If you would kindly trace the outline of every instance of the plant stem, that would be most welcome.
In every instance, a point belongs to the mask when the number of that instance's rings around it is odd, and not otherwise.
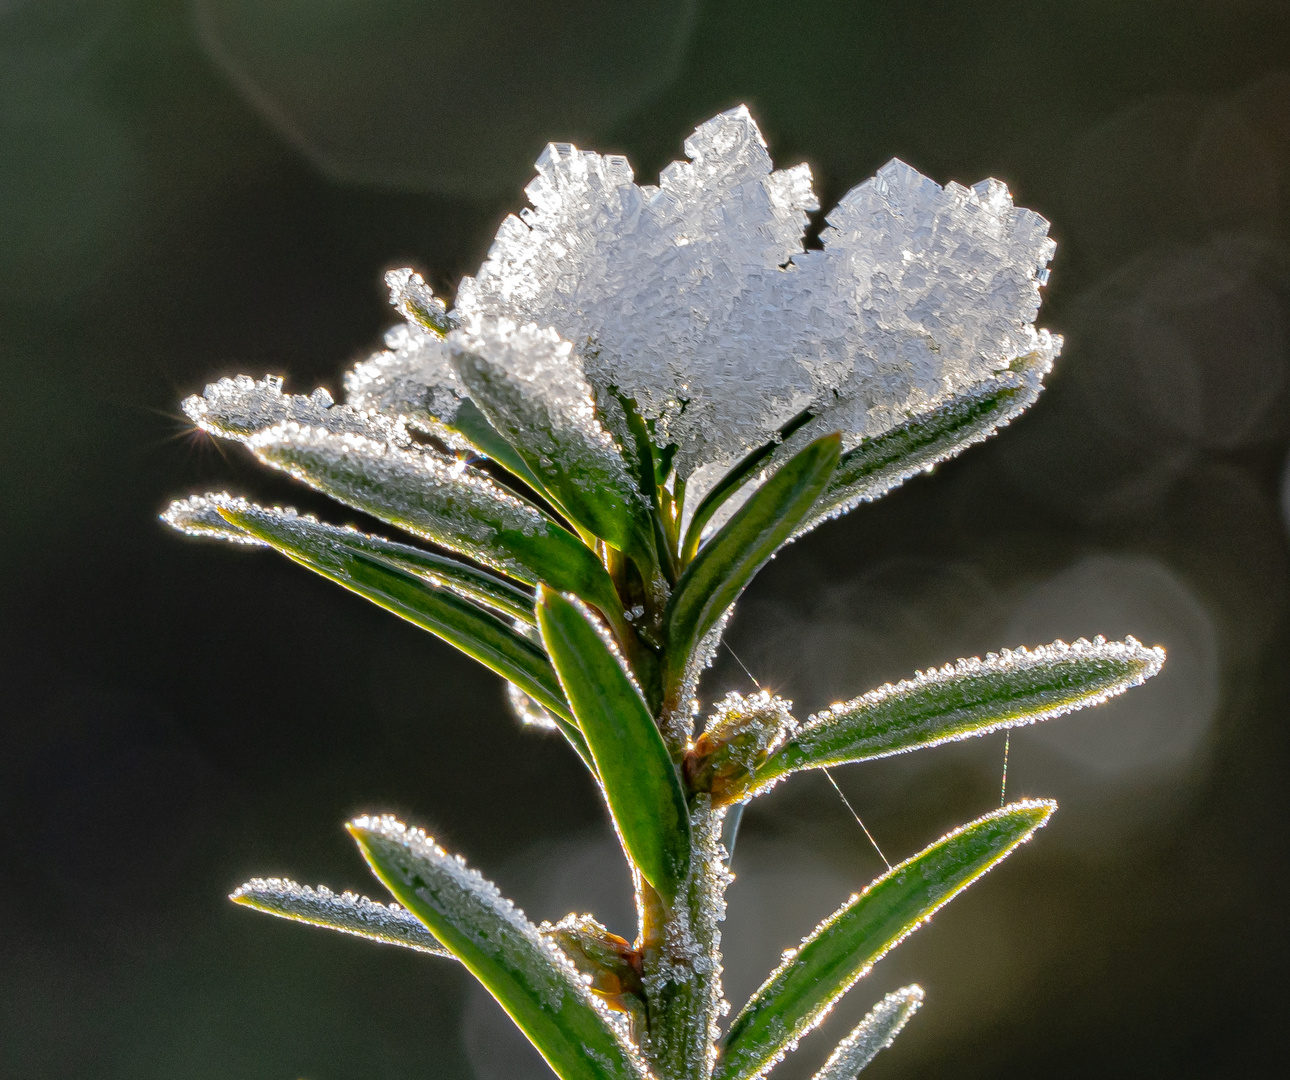
[[[710,1076],[722,998],[719,924],[725,913],[724,893],[730,879],[720,838],[726,808],[712,808],[707,795],[694,798],[691,809],[693,844],[690,877],[672,909],[643,881],[640,885],[641,937],[649,1028],[646,1052],[655,1076],[669,1080],[706,1080]]]

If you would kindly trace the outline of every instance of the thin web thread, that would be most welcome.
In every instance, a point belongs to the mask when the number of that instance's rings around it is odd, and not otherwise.
[[[1005,806],[1010,745],[1010,731],[1006,733],[1005,740],[1001,786],[1000,806]]]
[[[827,768],[822,770],[844,805],[851,814],[889,870],[893,868],[889,861],[864,823],[836,782]],[[728,643],[723,640],[722,644],[757,688],[762,689],[760,683]]]
[[[827,768],[822,771],[860,827],[886,865],[890,872],[892,865],[889,861],[840,788]]]

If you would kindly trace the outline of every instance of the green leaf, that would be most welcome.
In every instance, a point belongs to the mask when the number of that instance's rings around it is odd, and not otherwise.
[[[1147,648],[1131,637],[1122,642],[1108,642],[1100,637],[1091,642],[1081,639],[1070,645],[1060,641],[1030,650],[1008,650],[918,674],[914,679],[886,686],[813,716],[755,771],[754,789],[761,789],[795,770],[826,767],[887,756],[1040,721],[1101,703],[1157,674],[1165,660],[1162,648]]]
[[[1049,356],[1036,354],[1019,359],[1012,370],[1002,372],[947,402],[885,432],[863,441],[841,458],[838,469],[810,516],[801,524],[798,533],[806,532],[828,519],[845,514],[863,502],[876,500],[918,473],[929,471],[936,465],[985,440],[1030,407],[1043,389],[1042,380],[1053,364]]]
[[[688,563],[698,550],[703,530],[719,508],[756,473],[758,469],[769,461],[785,440],[811,419],[813,414],[805,410],[779,430],[775,439],[748,454],[729,470],[701,501],[694,511],[688,526],[681,556],[683,564]]]
[[[209,496],[207,501],[244,514],[266,527],[291,533],[300,545],[318,550],[342,550],[365,555],[420,578],[432,586],[449,590],[505,616],[535,626],[533,595],[499,576],[442,555],[361,532],[353,528],[325,524],[291,510],[269,509],[226,496]],[[227,518],[221,518],[227,528]]]
[[[229,898],[236,903],[272,915],[360,937],[377,943],[395,945],[446,958],[454,958],[414,915],[397,906],[388,906],[348,892],[339,895],[324,886],[314,888],[283,879],[252,879],[234,891]]]
[[[689,659],[700,641],[735,600],[760,568],[792,534],[826,486],[839,458],[841,438],[835,433],[815,440],[779,469],[702,548],[680,578],[664,613],[665,655],[664,694],[672,695],[684,680]]]
[[[388,817],[355,819],[348,827],[372,869],[401,905],[413,913],[450,953],[457,957],[497,1000],[562,1080],[645,1080],[646,1069],[591,996],[573,965],[488,881],[443,850],[420,830],[411,830]]]
[[[446,589],[436,589],[419,578],[370,555],[320,541],[318,535],[295,528],[300,519],[286,519],[245,509],[220,508],[224,519],[318,573],[338,583],[448,642],[516,685],[551,712],[579,753],[588,759],[585,741],[572,722],[572,715],[549,661],[540,647],[490,613]]]
[[[820,1023],[835,1002],[882,957],[966,887],[998,863],[1047,822],[1057,805],[1049,801],[1022,801],[1000,809],[959,828],[883,875],[819,926],[762,985],[731,1023],[712,1080],[752,1080],[767,1071],[788,1047]]]
[[[686,799],[661,734],[642,695],[606,633],[602,632],[588,611],[575,600],[543,588],[538,593],[537,615],[542,637],[574,715],[593,756],[611,813],[628,855],[647,882],[671,904],[689,870],[691,841]]]
[[[467,464],[427,448],[406,449],[360,436],[286,425],[268,429],[247,441],[258,458],[340,501],[528,584],[544,581],[561,590],[571,592],[613,615],[620,607],[613,584],[599,559],[581,540],[536,508]]]
[[[651,508],[629,472],[621,448],[597,420],[589,383],[567,355],[567,345],[553,335],[521,328],[510,337],[489,333],[474,340],[469,351],[458,351],[453,358],[454,368],[484,417],[509,442],[570,519],[636,561],[647,582],[658,570]],[[526,335],[519,345],[514,339]]]
[[[656,561],[666,574],[669,584],[675,581],[677,569],[663,520],[663,512],[660,503],[660,490],[670,469],[675,446],[662,450],[655,446],[650,427],[641,415],[633,399],[611,386],[597,401],[597,414],[617,442],[629,474],[649,507]]]
[[[450,426],[462,435],[481,453],[502,466],[558,509],[558,503],[511,445],[487,420],[473,401],[468,399],[462,401]]]
[[[853,1080],[880,1052],[891,1044],[923,1002],[924,992],[918,985],[910,985],[886,995],[840,1043],[812,1080]]]

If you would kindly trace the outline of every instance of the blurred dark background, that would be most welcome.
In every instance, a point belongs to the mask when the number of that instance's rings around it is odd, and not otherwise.
[[[1056,795],[1063,808],[1045,833],[881,964],[783,1071],[803,1078],[880,993],[918,978],[929,1002],[872,1076],[1263,1076],[1277,1071],[1287,1006],[1287,550],[1281,491],[1290,433],[1287,340],[1290,293],[1290,10],[1275,0],[721,1],[513,3],[502,0],[0,0],[0,566],[0,1075],[7,1077],[521,1080],[544,1070],[457,968],[236,910],[223,896],[256,872],[377,892],[339,826],[357,810],[393,810],[429,827],[542,919],[590,907],[628,934],[625,875],[590,784],[561,744],[517,729],[494,678],[441,644],[273,556],[183,540],[155,520],[168,498],[214,487],[321,510],[314,499],[188,430],[176,402],[220,374],[281,372],[299,392],[337,381],[395,319],[380,284],[384,268],[414,263],[444,292],[477,266],[548,138],[627,154],[649,182],[699,121],[743,101],[752,107],[781,166],[809,160],[825,207],[895,154],[943,182],[997,176],[1051,221],[1060,246],[1041,323],[1067,335],[1067,349],[1042,404],[997,441],[794,545],[756,581],[731,629],[730,643],[759,679],[809,710],[958,655],[1103,631],[1169,647],[1165,675],[1104,711],[1013,734],[1009,794]],[[795,940],[882,865],[822,776],[789,783],[748,814],[727,921],[729,993],[736,1006]],[[998,802],[1003,746],[998,736],[837,774],[887,855],[903,856]],[[703,696],[750,685],[723,653]]]

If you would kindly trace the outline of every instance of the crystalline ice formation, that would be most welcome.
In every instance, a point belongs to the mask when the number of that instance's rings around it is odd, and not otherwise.
[[[800,251],[807,210],[817,209],[806,168],[774,173],[766,145],[745,107],[707,121],[685,144],[692,161],[674,163],[662,172],[659,187],[637,187],[627,161],[552,143],[538,162],[538,177],[527,189],[534,208],[505,221],[479,274],[460,283],[456,312],[463,321],[502,316],[552,327],[574,345],[591,381],[600,391],[614,385],[635,399],[644,414],[661,422],[663,442],[677,441],[686,474],[700,461],[728,458],[762,438],[809,403],[818,388],[809,358],[793,353],[793,327],[783,321],[780,266]]]
[[[538,161],[538,175],[527,191],[534,206],[504,221],[483,267],[458,288],[455,337],[474,338],[502,319],[556,331],[569,345],[570,378],[586,377],[598,402],[613,388],[635,399],[660,444],[677,443],[677,469],[683,477],[707,463],[728,463],[808,407],[823,413],[811,430],[843,430],[848,447],[1004,368],[1023,354],[1055,355],[1060,341],[1032,327],[1053,246],[1044,218],[1013,206],[1005,185],[991,179],[973,187],[940,186],[896,160],[848,194],[830,216],[822,252],[802,250],[806,211],[817,208],[807,166],[774,172],[764,139],[744,106],[702,124],[684,146],[690,159],[664,169],[658,186],[637,186],[627,161],[552,143]],[[423,384],[431,397],[451,385],[428,373]],[[392,282],[401,309],[411,271]]]
[[[161,516],[162,521],[179,531],[195,537],[220,539],[241,545],[263,547],[265,543],[226,521],[219,513],[219,507],[244,507],[251,506],[246,501],[224,493],[205,496],[193,496],[172,502]]]
[[[552,143],[537,162],[538,177],[526,188],[533,206],[503,223],[478,274],[463,279],[451,314],[413,270],[390,271],[391,301],[407,321],[387,334],[387,349],[358,364],[346,377],[347,404],[338,406],[321,390],[306,398],[281,394],[281,380],[224,379],[183,404],[194,421],[212,433],[245,440],[280,424],[408,447],[411,427],[455,451],[469,450],[467,435],[453,427],[470,396],[467,364],[486,364],[489,381],[517,399],[525,434],[567,443],[621,474],[614,447],[633,455],[614,395],[633,398],[660,446],[676,444],[675,466],[694,504],[729,464],[808,409],[814,414],[784,450],[830,430],[843,432],[845,449],[1002,377],[1042,380],[1062,342],[1033,325],[1053,248],[1043,217],[1015,206],[999,181],[941,186],[896,159],[847,194],[832,212],[818,252],[802,248],[808,210],[818,209],[807,166],[775,171],[757,124],[742,105],[701,124],[684,145],[689,159],[666,167],[657,186],[637,185],[627,160]],[[840,513],[878,490],[871,484],[829,509]]]
[[[307,396],[282,393],[283,379],[269,375],[257,381],[243,374],[208,385],[201,396],[193,395],[181,402],[184,412],[201,429],[213,435],[245,442],[271,428],[288,423],[315,428],[336,435],[358,435],[403,445],[409,441],[405,432],[384,417],[365,415],[345,405],[336,405],[330,394],[320,387]]]

